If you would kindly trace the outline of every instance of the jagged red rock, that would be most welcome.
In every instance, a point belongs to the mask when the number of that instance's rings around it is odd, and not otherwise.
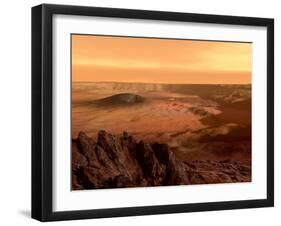
[[[85,189],[108,188],[131,187],[156,186],[194,184],[219,183],[226,183],[251,181],[251,167],[237,162],[201,161],[191,161],[185,162],[178,160],[167,144],[158,144],[160,143],[149,144],[142,141],[137,142],[132,136],[125,132],[120,136],[115,136],[104,131],[100,131],[96,142],[81,131],[76,139],[72,139],[72,188],[75,190]]]

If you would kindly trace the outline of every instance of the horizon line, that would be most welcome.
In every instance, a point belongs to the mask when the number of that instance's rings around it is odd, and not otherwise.
[[[110,81],[73,81],[72,79],[72,83],[123,83],[127,84],[131,83],[138,84],[151,84],[168,85],[252,85],[252,83],[162,83],[144,82],[128,82]]]

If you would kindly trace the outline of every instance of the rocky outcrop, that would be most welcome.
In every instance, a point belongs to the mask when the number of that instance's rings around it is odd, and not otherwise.
[[[218,183],[244,182],[251,181],[251,167],[237,162],[223,161],[194,161],[184,162],[177,159],[172,151],[170,151],[168,145],[159,143],[149,144],[142,141],[137,141],[125,131],[122,136],[115,136],[104,131],[99,131],[97,141],[95,141],[84,133],[80,132],[77,138],[72,140],[72,187],[74,190],[85,189],[108,188],[131,187],[174,185],[195,184]]]

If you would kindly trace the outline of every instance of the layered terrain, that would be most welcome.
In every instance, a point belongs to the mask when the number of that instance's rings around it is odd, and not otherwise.
[[[212,183],[242,182],[251,181],[251,85],[188,85],[166,84],[120,83],[82,83],[74,82],[72,88],[72,119],[73,189],[80,189],[118,187]],[[152,162],[145,157],[151,156]],[[181,172],[179,177],[177,172]],[[171,178],[181,178],[176,180]]]

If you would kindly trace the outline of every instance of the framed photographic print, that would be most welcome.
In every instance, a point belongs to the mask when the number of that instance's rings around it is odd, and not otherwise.
[[[260,207],[274,206],[274,143],[273,139],[274,97],[274,23],[273,19],[122,9],[53,5],[43,4],[32,8],[32,217],[41,221],[47,221],[156,214]]]

